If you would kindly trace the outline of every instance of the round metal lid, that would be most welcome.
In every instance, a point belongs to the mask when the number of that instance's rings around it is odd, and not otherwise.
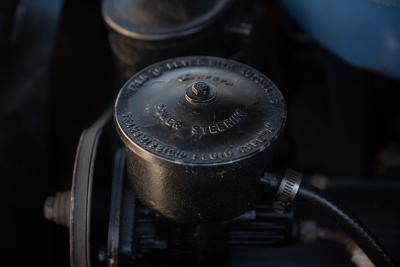
[[[103,16],[107,24],[116,31],[124,35],[132,38],[148,40],[160,40],[187,35],[199,31],[211,22],[227,5],[232,0],[131,0],[103,0]]]
[[[265,76],[249,66],[230,60],[212,57],[199,57],[195,56],[171,59],[154,64],[137,73],[122,88],[117,98],[115,106],[115,119],[118,131],[125,144],[136,153],[144,157],[154,156],[181,164],[223,164],[242,159],[264,150],[278,137],[285,124],[286,116],[286,108],[284,99],[278,88]]]

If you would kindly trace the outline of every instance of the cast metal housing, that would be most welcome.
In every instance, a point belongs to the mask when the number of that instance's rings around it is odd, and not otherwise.
[[[249,66],[230,60],[212,57],[184,57],[163,61],[150,66],[134,75],[122,88],[117,98],[115,106],[115,119],[117,130],[127,149],[127,170],[128,176],[140,200],[145,204],[170,219],[181,222],[218,221],[229,220],[251,208],[257,200],[259,187],[259,179],[268,166],[271,158],[273,145],[284,127],[286,116],[286,108],[284,99],[278,88],[265,76]]]

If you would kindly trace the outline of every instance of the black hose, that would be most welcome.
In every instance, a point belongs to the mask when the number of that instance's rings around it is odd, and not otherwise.
[[[379,242],[357,218],[353,216],[347,211],[341,208],[320,194],[316,192],[317,190],[300,187],[297,193],[297,199],[308,203],[317,208],[327,215],[327,216],[335,221],[346,233],[363,251],[377,267],[392,267],[397,266],[392,258],[388,254]]]

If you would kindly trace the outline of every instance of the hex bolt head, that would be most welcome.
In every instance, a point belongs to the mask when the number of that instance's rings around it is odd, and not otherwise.
[[[193,94],[199,97],[208,97],[210,94],[210,87],[207,83],[203,82],[197,82],[192,85],[192,90]]]
[[[45,218],[56,223],[67,227],[69,226],[70,216],[69,214],[71,201],[71,191],[66,191],[64,192],[58,192],[55,196],[51,196],[47,197],[45,201],[43,210]]]

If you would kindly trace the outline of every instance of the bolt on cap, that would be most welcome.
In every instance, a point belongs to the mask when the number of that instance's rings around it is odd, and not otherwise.
[[[203,82],[197,82],[192,85],[192,90],[193,94],[199,97],[208,97],[210,93],[210,87],[207,83]]]
[[[194,105],[206,106],[214,101],[216,97],[216,91],[207,83],[203,81],[197,81],[187,88],[186,91],[185,97],[188,102]]]

